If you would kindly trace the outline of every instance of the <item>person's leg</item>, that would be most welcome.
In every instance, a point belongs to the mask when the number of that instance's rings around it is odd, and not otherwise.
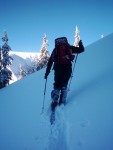
[[[66,104],[67,92],[67,87],[63,87],[62,86],[61,91],[59,102],[59,105],[64,104],[65,105]]]
[[[59,67],[57,66],[54,71],[54,85],[53,83],[55,89],[56,88],[61,88],[62,83],[63,71],[63,70],[60,65]]]
[[[51,97],[52,101],[51,106],[52,111],[55,111],[55,109],[57,105],[59,100],[60,90],[61,89],[55,88],[54,88],[51,93]]]
[[[66,104],[67,94],[67,88],[68,82],[70,78],[72,71],[72,70],[71,66],[68,66],[64,67],[64,69],[62,77],[61,90],[60,98],[59,101],[59,105],[63,103],[65,105]]]

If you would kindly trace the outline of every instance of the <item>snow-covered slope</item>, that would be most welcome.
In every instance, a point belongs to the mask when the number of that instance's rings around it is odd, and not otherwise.
[[[20,64],[22,68],[25,69],[29,67],[33,67],[35,61],[36,62],[38,60],[40,53],[32,52],[18,52],[12,51],[11,50],[10,55],[13,59],[12,66],[11,64],[11,69],[14,74],[16,77],[16,78],[10,82],[14,83],[13,82],[17,80],[14,80],[17,78],[18,81],[18,79],[20,71]]]
[[[41,115],[43,103],[45,81],[44,78],[45,68],[39,71],[30,75],[23,79],[7,87],[0,90],[0,150],[113,150],[113,87],[113,43],[112,45],[113,38],[113,34],[112,34],[86,47],[85,52],[79,55],[76,65],[69,93],[68,94],[67,105],[64,107],[57,108],[56,113],[56,121],[54,126],[51,126],[49,122],[50,110],[50,94],[52,89],[53,83],[53,72],[52,70],[48,78],[46,93],[45,98],[44,113]]]

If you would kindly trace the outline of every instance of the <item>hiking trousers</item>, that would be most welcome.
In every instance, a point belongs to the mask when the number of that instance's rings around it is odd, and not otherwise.
[[[58,64],[54,65],[54,88],[60,88],[61,89],[63,87],[67,87],[68,82],[71,76],[72,70],[72,65],[70,64]]]

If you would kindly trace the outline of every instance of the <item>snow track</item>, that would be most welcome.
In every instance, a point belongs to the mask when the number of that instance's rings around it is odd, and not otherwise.
[[[69,150],[68,145],[68,136],[67,132],[68,132],[67,128],[67,124],[65,119],[64,110],[64,106],[59,106],[61,107],[57,107],[56,112],[56,117],[55,122],[52,126],[50,123],[50,131],[48,139],[48,142],[46,150]]]

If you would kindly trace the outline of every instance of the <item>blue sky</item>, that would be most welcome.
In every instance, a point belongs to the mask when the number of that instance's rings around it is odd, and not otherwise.
[[[44,33],[46,33],[48,40],[48,45],[49,43],[48,50],[51,51],[54,47],[54,39],[61,36],[66,36],[70,44],[74,44],[75,28],[77,24],[80,31],[81,40],[82,39],[85,46],[86,46],[100,38],[102,33],[105,36],[113,32],[113,0],[106,0],[102,1],[96,0],[44,0],[0,0],[1,9],[0,16],[0,37],[2,37],[4,30],[6,30],[9,38],[9,44],[13,51],[26,51],[37,52],[40,50]],[[0,45],[3,45],[2,41],[0,41]]]

